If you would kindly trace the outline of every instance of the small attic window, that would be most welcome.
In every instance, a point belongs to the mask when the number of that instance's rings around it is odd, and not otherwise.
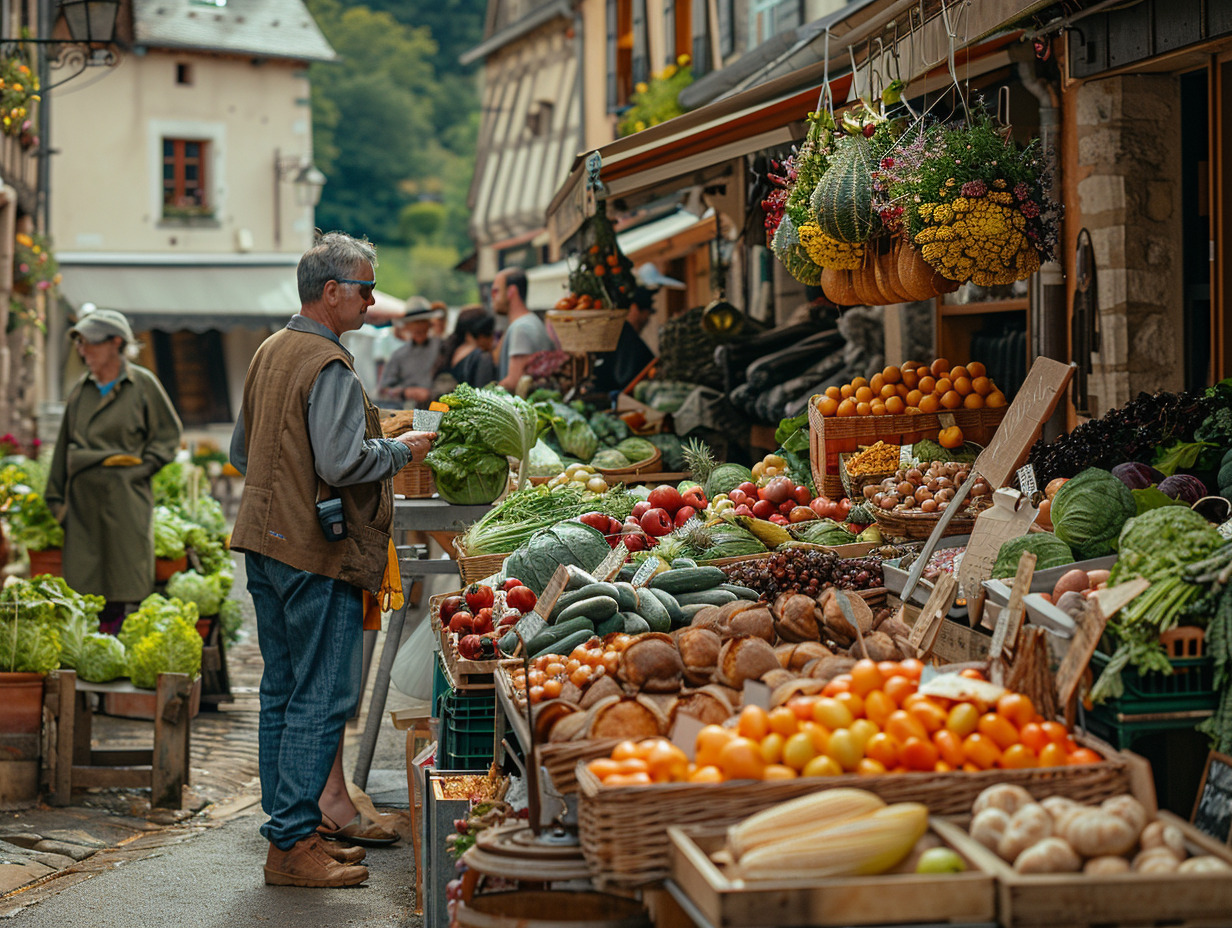
[[[176,83],[179,85],[190,85],[193,83],[192,76],[192,65],[185,63],[176,63]]]
[[[227,0],[189,0],[189,5],[198,6],[225,7],[227,4]]]

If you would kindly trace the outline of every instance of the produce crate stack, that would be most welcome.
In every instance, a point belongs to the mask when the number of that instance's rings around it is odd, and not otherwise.
[[[455,770],[486,770],[491,766],[495,753],[495,712],[494,689],[471,692],[451,689],[442,694],[437,704],[437,713],[441,723],[437,763],[441,768]]]

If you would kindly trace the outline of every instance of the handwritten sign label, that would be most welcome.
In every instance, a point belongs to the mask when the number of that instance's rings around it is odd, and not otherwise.
[[[1018,469],[1017,476],[1020,489],[1023,495],[1029,499],[1034,496],[1038,489],[1037,481],[1033,465],[1028,464]]]
[[[524,644],[530,641],[547,626],[547,620],[532,610],[512,625],[512,631],[521,639]]]
[[[556,570],[542,594],[537,600],[534,612],[546,620],[550,616],[557,601],[566,588],[569,580],[569,575],[565,565],[560,565]]]
[[[603,581],[611,581],[618,575],[628,557],[629,552],[623,541],[619,541],[612,549],[608,556],[600,564],[593,573],[596,579]]]
[[[673,744],[682,750],[691,761],[695,759],[697,733],[707,724],[695,716],[682,712],[677,712],[669,738]]]
[[[1208,756],[1190,822],[1199,830],[1226,845],[1232,844],[1232,757],[1212,751]]]

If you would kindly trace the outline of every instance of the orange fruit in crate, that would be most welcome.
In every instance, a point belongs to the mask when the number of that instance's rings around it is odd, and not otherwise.
[[[942,406],[947,409],[957,409],[963,405],[963,399],[955,390],[949,390],[941,396],[940,402]]]
[[[1007,401],[1003,393],[999,390],[995,390],[988,395],[985,401],[985,405],[989,408],[1001,408],[1007,406]]]
[[[902,370],[901,380],[902,384],[906,385],[909,389],[913,389],[918,385],[920,377],[916,370],[905,367]]]
[[[919,378],[917,386],[919,391],[925,395],[935,393],[937,380],[929,374],[925,374]]]
[[[789,708],[785,706],[780,706],[771,710],[768,714],[768,723],[771,732],[786,738],[798,731],[798,720],[796,714]]]
[[[938,435],[938,442],[943,448],[950,449],[955,449],[960,447],[964,442],[964,437],[961,428],[957,426],[941,429]]]
[[[823,396],[817,403],[817,408],[822,416],[834,416],[837,412],[839,405],[839,401],[829,396]]]
[[[1001,766],[1006,769],[1027,769],[1039,766],[1039,760],[1035,752],[1025,744],[1018,743],[1011,746],[1002,753]]]
[[[840,389],[840,396],[844,399],[851,398],[854,396],[856,388],[850,384],[845,384]]]
[[[797,772],[788,766],[777,764],[766,765],[763,774],[762,779],[767,780],[781,780],[794,779],[798,776]]]
[[[856,405],[856,415],[861,416],[868,416],[872,414],[871,404],[868,402],[858,402]]]
[[[963,749],[967,762],[982,770],[990,769],[996,765],[1001,756],[1001,750],[991,738],[977,732],[969,735],[963,740]]]
[[[1038,751],[1039,766],[1043,767],[1064,766],[1068,763],[1068,758],[1064,746],[1053,742],[1049,742]]]
[[[885,384],[882,387],[878,395],[882,399],[886,399],[898,395],[898,385],[892,384]]]
[[[860,386],[855,390],[854,397],[857,403],[866,403],[871,402],[873,398],[877,395],[870,386]]]
[[[961,365],[957,365],[950,370],[949,375],[950,379],[955,382],[960,378],[966,378],[970,376],[966,367]]]
[[[972,378],[972,386],[973,392],[981,396],[988,396],[995,388],[991,380],[984,376]]]
[[[719,783],[724,781],[724,776],[722,772],[718,767],[711,765],[708,765],[699,767],[688,775],[688,782],[695,783]]]
[[[870,405],[871,414],[875,416],[883,416],[887,414],[887,410],[885,402],[880,399],[874,399]]]
[[[1001,714],[994,712],[989,712],[981,716],[978,725],[978,732],[992,739],[1002,751],[1019,742],[1019,733],[1013,722]]]
[[[970,393],[963,398],[963,408],[971,410],[982,409],[985,404],[984,397],[977,393]]]
[[[772,732],[760,741],[760,748],[763,760],[768,764],[776,764],[782,761],[784,747],[786,740],[783,735]]]
[[[840,417],[854,416],[856,413],[856,405],[854,401],[850,399],[843,399],[838,405],[835,414]]]
[[[869,385],[869,380],[861,376],[855,378],[851,381],[851,385],[855,388],[865,387]]]
[[[940,408],[940,399],[934,394],[930,393],[922,396],[918,404],[919,410],[924,413],[936,413]]]
[[[953,379],[953,389],[961,395],[965,396],[973,392],[973,387],[972,382],[967,376],[960,376]]]
[[[717,764],[721,750],[728,743],[737,737],[733,730],[724,728],[718,725],[707,725],[697,733],[695,744],[695,759],[699,767]]]
[[[717,766],[731,779],[760,779],[766,765],[761,753],[760,744],[748,738],[736,737],[723,746],[719,753]]]
[[[986,370],[985,365],[980,362],[973,361],[966,365],[969,374],[973,379],[985,376],[986,374]]]
[[[939,378],[946,375],[952,367],[946,358],[937,358],[930,364],[930,370],[934,377]]]
[[[935,385],[933,392],[942,396],[953,389],[952,381],[947,377],[944,376],[937,379]]]
[[[902,372],[897,366],[886,366],[882,373],[883,378],[886,383],[895,384],[899,383],[902,378]]]
[[[894,396],[885,400],[885,409],[888,414],[895,415],[903,414],[906,409],[906,403],[902,397]]]
[[[895,385],[896,391],[896,395],[905,399],[907,395],[912,391],[905,383],[900,383]]]
[[[905,398],[906,405],[911,408],[919,408],[920,402],[924,395],[919,389],[912,389]]]
[[[770,732],[769,716],[767,711],[759,706],[750,704],[743,707],[738,717],[737,732],[740,736],[760,741]]]
[[[879,393],[886,384],[886,381],[884,377],[881,373],[874,373],[869,381],[869,388],[875,393]]]
[[[825,391],[825,396],[833,399],[837,401],[843,398],[840,387],[836,386],[830,386]]]

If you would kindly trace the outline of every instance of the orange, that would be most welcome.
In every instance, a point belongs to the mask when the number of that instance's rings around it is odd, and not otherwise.
[[[881,373],[876,373],[869,379],[869,388],[875,393],[880,393],[887,382]]]
[[[882,727],[891,714],[897,710],[897,704],[883,690],[874,690],[865,697],[864,703],[865,717]]]
[[[613,749],[611,755],[611,759],[618,761],[623,761],[632,758],[640,757],[640,752],[636,743],[630,740],[625,740],[617,744]]]
[[[934,360],[930,366],[930,371],[934,377],[942,377],[950,370],[951,366],[948,360],[943,358],[939,358]]]
[[[865,378],[861,376],[852,379],[851,383],[854,388],[867,387],[870,382]]]
[[[737,725],[737,733],[743,737],[758,741],[764,738],[770,731],[769,720],[767,711],[759,706],[750,704],[743,707],[739,714]]]
[[[687,757],[679,748],[667,741],[661,741],[651,749],[646,759],[648,770],[653,781],[657,783],[676,782],[683,782],[687,777],[689,762]]]
[[[979,769],[992,769],[1000,759],[1001,750],[991,738],[977,732],[969,735],[963,740],[963,750],[968,762],[974,765]]]
[[[714,783],[723,782],[724,778],[722,771],[718,767],[711,765],[699,767],[688,775],[688,782],[699,783]]]
[[[961,395],[965,396],[971,393],[973,389],[971,380],[964,376],[953,378],[953,389]]]
[[[866,658],[858,661],[853,665],[849,672],[852,678],[852,691],[859,695],[863,696],[875,689],[880,689],[885,681],[875,661]],[[846,727],[842,725],[834,725],[833,727]]]
[[[800,723],[800,732],[808,734],[812,741],[816,753],[824,753],[826,747],[828,743],[830,733],[828,729],[817,723],[810,721],[805,721]]]
[[[899,746],[893,737],[883,732],[871,736],[865,746],[865,756],[879,762],[887,768],[891,768],[898,763],[899,755]]]
[[[930,734],[944,729],[948,713],[937,704],[927,701],[917,701],[907,711],[924,726],[925,730]]]
[[[901,743],[905,743],[908,739],[913,737],[927,740],[928,734],[922,723],[908,712],[900,709],[892,713],[887,719],[884,726],[885,731],[893,736]]]
[[[919,681],[921,677],[924,665],[923,662],[915,658],[906,658],[899,662],[899,665],[902,673],[912,679]]]
[[[856,389],[852,384],[842,385],[840,389],[840,394],[841,398],[849,398],[853,397]]]
[[[863,386],[855,390],[854,399],[859,403],[865,403],[870,402],[876,394],[869,386]]]
[[[1103,762],[1104,758],[1095,751],[1088,748],[1079,748],[1069,754],[1067,763],[1071,765],[1090,764]]]
[[[802,771],[808,763],[818,752],[810,734],[802,731],[798,732],[787,739],[783,747],[782,763],[797,771]]]
[[[816,700],[812,708],[812,720],[830,730],[848,728],[854,720],[851,711],[834,697],[823,697]]]
[[[964,442],[965,437],[960,427],[955,425],[940,430],[938,434],[938,442],[943,448],[952,449],[959,448]],[[942,403],[946,403],[943,398]]]
[[[908,371],[914,371],[922,366],[921,362],[913,360],[907,360],[902,363],[901,370],[905,373]]]
[[[1005,769],[1027,769],[1039,766],[1039,761],[1035,752],[1026,745],[1021,743],[1012,745],[1003,752],[1000,766]]]
[[[723,746],[719,753],[717,766],[731,779],[761,779],[766,764],[762,757],[759,744],[747,738],[736,737]]]
[[[950,709],[947,719],[946,727],[959,736],[964,738],[977,730],[979,719],[979,714],[975,706],[967,702],[959,702]]]
[[[836,414],[839,406],[839,401],[826,395],[817,402],[817,408],[822,416],[832,416]]]
[[[941,405],[947,409],[957,409],[963,405],[962,397],[955,390],[950,390],[941,396]]]
[[[902,379],[902,371],[897,367],[892,365],[886,367],[882,373],[883,378],[886,383],[893,384],[899,383]]]
[[[1028,747],[1038,755],[1050,742],[1039,723],[1030,722],[1020,728],[1019,738],[1020,742]]]
[[[1053,742],[1047,742],[1038,753],[1040,767],[1066,766],[1068,758],[1063,745]]]
[[[780,763],[786,738],[777,732],[772,732],[762,739],[760,743],[762,758],[768,764]]]
[[[628,758],[617,762],[618,766],[617,774],[627,775],[637,773],[649,773],[649,767],[645,759],[639,758]]]
[[[973,362],[968,363],[966,366],[970,377],[974,378],[983,377],[986,373],[985,365],[979,362]]]
[[[922,365],[917,368],[917,375],[922,378],[926,376],[932,376],[930,367],[928,366]]]
[[[895,385],[896,393],[899,397],[905,398],[911,391],[911,388],[901,382]]]
[[[964,408],[974,410],[983,408],[985,404],[983,396],[977,393],[970,393],[964,397],[963,404]]]
[[[926,375],[921,377],[918,382],[917,387],[923,394],[931,394],[935,392],[937,382],[935,378],[930,375]]]
[[[614,774],[603,781],[603,785],[609,787],[642,786],[651,785],[652,781],[648,773],[643,771],[639,772],[626,774]]]
[[[880,399],[874,399],[870,404],[870,409],[871,415],[878,416],[883,416],[887,414],[887,405]]]
[[[942,396],[953,389],[952,381],[947,377],[941,377],[936,380],[934,391],[937,395]]]
[[[938,749],[941,759],[954,768],[960,768],[966,759],[963,749],[962,739],[953,732],[947,729],[943,729],[934,733],[932,737],[933,743]]]
[[[836,416],[843,417],[854,416],[856,413],[856,404],[850,399],[845,399],[839,403],[836,412]]]
[[[939,750],[929,739],[909,738],[902,744],[901,755],[903,763],[908,769],[922,771],[931,771],[940,757]]]
[[[825,391],[825,396],[832,399],[837,400],[843,398],[843,394],[838,386],[830,386]]]
[[[936,413],[940,408],[940,402],[938,397],[930,393],[922,397],[918,404],[919,410],[923,413]],[[842,415],[842,411],[840,406],[840,415]]]
[[[865,757],[861,759],[856,766],[855,773],[862,776],[872,776],[885,774],[887,771],[887,766],[874,759]]]
[[[794,712],[786,706],[778,706],[769,712],[768,717],[770,731],[785,738],[798,731],[798,721]]]
[[[762,778],[765,780],[778,780],[795,779],[798,775],[796,771],[789,767],[777,764],[770,764],[765,767]]]
[[[587,765],[588,770],[601,781],[619,772],[619,762],[610,758],[600,758],[590,761]]]
[[[695,740],[695,760],[699,767],[710,765],[716,765],[722,748],[728,743],[736,738],[735,732],[714,724],[706,726],[699,731]]]
[[[1017,743],[1019,739],[1017,727],[1006,717],[994,712],[989,712],[980,717],[978,725],[978,731],[993,740],[1000,749],[1004,750],[1010,746]]]
[[[896,702],[899,706],[903,706],[905,699],[915,693],[917,686],[916,682],[900,674],[894,674],[885,680],[883,688],[887,695]]]
[[[898,661],[890,660],[877,661],[877,666],[884,679],[888,679],[893,676],[899,674],[899,665]]]
[[[972,388],[974,392],[982,396],[986,396],[992,392],[994,388],[992,382],[989,378],[982,376],[972,378]]]
[[[861,416],[868,416],[872,414],[872,409],[869,402],[858,402],[856,405],[856,415]]]
[[[903,397],[895,396],[886,400],[885,405],[885,409],[888,414],[895,415],[899,415],[904,413],[907,405]]]
[[[865,716],[864,699],[860,696],[853,692],[847,691],[835,694],[834,699],[846,706],[855,720]]]
[[[822,690],[822,696],[833,696],[840,692],[851,690],[851,678],[849,674],[840,674],[830,680]]]
[[[815,757],[809,762],[800,774],[805,777],[829,777],[838,776],[843,773],[842,767],[832,758],[824,754]]]
[[[949,372],[950,379],[956,383],[959,378],[965,378],[969,377],[968,369],[962,365],[955,365]]]
[[[1010,691],[1004,694],[997,701],[997,713],[1007,718],[1017,727],[1022,727],[1033,721],[1036,715],[1035,708],[1030,698],[1024,694]]]
[[[995,390],[986,397],[985,405],[989,408],[999,408],[1007,406],[1007,401],[1001,390]]]
[[[910,389],[914,389],[918,385],[920,377],[916,371],[908,369],[905,366],[902,371],[902,376],[901,383]]]
[[[907,407],[919,408],[920,402],[924,395],[919,389],[912,389],[905,398]]]
[[[877,395],[884,400],[898,395],[898,385],[892,384],[884,384]]]

